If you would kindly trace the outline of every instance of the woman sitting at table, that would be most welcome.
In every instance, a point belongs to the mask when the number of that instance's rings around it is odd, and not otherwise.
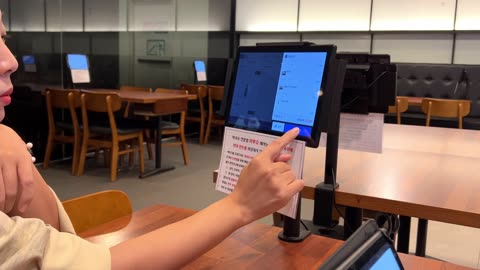
[[[255,220],[270,214],[284,206],[292,196],[303,188],[303,181],[298,180],[287,163],[291,156],[280,154],[281,149],[298,135],[298,129],[294,129],[270,144],[244,168],[234,192],[192,216],[180,221],[109,248],[91,243],[75,235],[72,224],[55,194],[46,183],[34,165],[23,141],[12,129],[0,124],[0,269],[142,269],[150,268],[167,269],[177,269],[193,260],[219,243],[237,229]],[[0,43],[0,122],[5,117],[4,107],[10,104],[13,87],[9,77],[18,67],[17,61],[6,46],[4,38]],[[0,22],[0,32],[3,37],[7,36],[4,25]]]

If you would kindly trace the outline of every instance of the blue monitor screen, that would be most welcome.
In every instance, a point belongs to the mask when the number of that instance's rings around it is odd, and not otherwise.
[[[23,64],[26,65],[35,65],[35,57],[32,55],[24,55],[22,58]]]
[[[88,64],[87,56],[82,54],[68,54],[67,57],[67,61],[70,68],[70,69],[81,70],[88,70],[89,67]]]
[[[195,71],[197,72],[206,72],[206,70],[205,63],[203,61],[197,60],[195,61],[194,62]]]
[[[399,270],[401,269],[399,265],[395,255],[391,247],[388,243],[385,243],[380,249],[367,263],[367,264],[360,269],[365,270],[381,270],[385,269],[394,270]]]
[[[327,59],[327,52],[241,52],[238,57],[238,61],[231,105],[227,122],[235,127],[271,132],[283,133],[295,127],[300,127],[300,136],[310,138],[314,124],[320,97],[322,93],[321,88],[325,73],[325,67]]]

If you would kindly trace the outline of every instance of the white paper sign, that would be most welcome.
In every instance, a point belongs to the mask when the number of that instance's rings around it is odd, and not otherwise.
[[[339,144],[339,148],[344,149],[369,152],[378,153],[382,153],[383,145],[383,135],[384,115],[379,113],[371,113],[367,115],[342,113],[340,117]],[[321,146],[326,146],[326,134],[322,132],[320,143]]]
[[[72,82],[75,83],[90,83],[90,79],[89,70],[85,69],[71,69]]]
[[[218,177],[216,183],[216,189],[228,194],[232,192],[236,185],[241,171],[249,162],[252,158],[258,154],[269,144],[278,137],[276,136],[226,127],[224,136],[221,159],[219,168]],[[301,141],[294,141],[285,147],[282,153],[287,153],[293,155],[289,162],[293,171],[296,175],[298,179],[302,178],[303,165],[304,161],[305,142]],[[298,199],[298,194],[296,194],[285,207],[277,212],[295,219],[296,214]]]
[[[206,72],[204,71],[200,71],[196,73],[197,77],[197,81],[207,81]]]

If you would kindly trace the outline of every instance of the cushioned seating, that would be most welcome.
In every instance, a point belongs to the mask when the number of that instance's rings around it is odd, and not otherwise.
[[[480,66],[472,65],[427,64],[415,63],[400,63],[396,65],[398,70],[397,79],[397,96],[410,96],[434,98],[449,99],[464,99],[472,101],[470,114],[464,118],[464,129],[480,129]],[[407,111],[402,114],[402,124],[421,125],[425,125],[426,117],[422,112],[420,106],[409,106]],[[459,124],[454,120],[432,117],[431,125],[435,126],[456,128]],[[396,123],[396,116],[388,113],[385,117],[385,122],[392,123]]]

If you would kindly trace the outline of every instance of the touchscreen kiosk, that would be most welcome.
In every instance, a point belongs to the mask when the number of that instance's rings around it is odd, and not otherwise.
[[[394,248],[393,243],[386,235],[385,231],[379,228],[374,220],[368,220],[323,264],[317,270],[345,270],[349,269],[370,270],[381,270],[385,269],[394,270],[404,270],[397,253]]]
[[[280,135],[297,126],[301,131],[297,139],[305,141],[308,147],[317,147],[319,143],[320,133],[327,129],[328,109],[326,82],[331,75],[329,71],[330,63],[335,59],[336,49],[335,45],[313,45],[309,46],[271,46],[239,47],[234,69],[226,110],[226,125],[228,126],[276,135]]]
[[[80,54],[67,54],[67,63],[69,68],[71,72],[71,76],[73,84],[80,83],[90,83],[90,77],[88,60],[86,55]]]
[[[22,55],[22,60],[24,67],[24,71],[27,72],[36,72],[37,70],[36,66],[35,57],[32,55],[24,55],[23,57]]]
[[[194,62],[195,76],[197,82],[205,82],[207,81],[206,68],[204,61],[199,60],[195,60]]]

